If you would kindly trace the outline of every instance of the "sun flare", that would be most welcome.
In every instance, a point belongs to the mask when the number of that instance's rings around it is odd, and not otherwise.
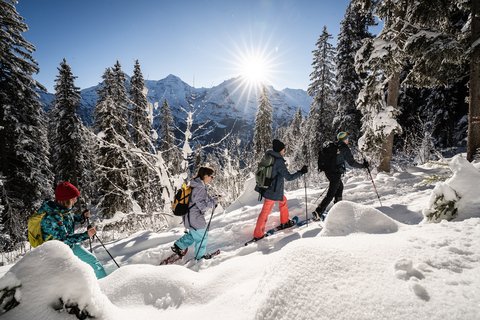
[[[268,75],[268,64],[260,58],[256,57],[251,57],[244,61],[241,73],[243,77],[245,77],[248,82],[255,83],[261,83],[265,82]]]

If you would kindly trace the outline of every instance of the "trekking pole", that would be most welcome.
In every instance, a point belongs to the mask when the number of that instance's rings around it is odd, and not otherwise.
[[[90,236],[89,239],[90,252],[93,253],[92,246],[92,242]],[[89,223],[89,219],[88,217],[86,218],[87,224],[87,225],[91,224]],[[90,210],[87,210],[89,209],[85,210],[82,214],[83,215]]]
[[[377,195],[377,197],[379,201],[381,206],[383,206],[380,199],[377,189],[372,176],[370,170],[368,166],[366,168],[371,180]],[[365,157],[364,160],[365,162]]]
[[[203,236],[198,250],[195,256],[195,259],[198,260],[197,257],[204,240],[205,236],[207,233],[209,229],[212,218],[215,211],[215,208],[216,210],[218,204],[216,204],[213,209],[212,212],[209,222],[206,228],[206,230]]]
[[[307,186],[306,175],[304,175],[304,179],[305,191],[305,198],[306,214],[306,224],[308,228],[308,215],[307,198]]]
[[[120,267],[113,257],[107,249],[103,243],[100,239],[96,233],[95,235],[93,236],[97,238],[97,239],[101,244],[110,257],[114,262],[119,269]],[[90,224],[89,224],[87,228],[87,230],[92,227]],[[88,224],[89,222],[89,220],[87,217]]]
[[[329,186],[327,186],[324,191],[320,194],[314,202],[314,204],[322,197],[324,193],[328,190]]]

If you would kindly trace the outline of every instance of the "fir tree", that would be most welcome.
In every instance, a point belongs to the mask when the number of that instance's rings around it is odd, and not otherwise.
[[[410,3],[401,2],[357,0],[368,11],[372,11],[381,19],[386,21],[384,28],[374,41],[365,44],[357,62],[364,63],[370,65],[370,70],[381,70],[387,82],[398,81],[397,76],[406,66],[411,65],[406,76],[401,85],[426,86],[451,84],[460,80],[464,75],[464,65],[470,61],[470,100],[470,117],[480,117],[480,95],[476,89],[480,86],[480,50],[478,46],[474,45],[480,34],[480,6],[477,1],[431,1],[423,0]],[[472,125],[470,120],[469,127],[467,149],[467,158],[471,160],[473,154],[480,144],[480,127]],[[386,105],[393,105],[395,96],[392,94],[392,101],[387,101]],[[388,83],[389,92],[397,85]],[[388,52],[382,55],[377,54],[371,55],[372,52]],[[373,86],[379,85],[371,81]],[[465,18],[470,17],[470,22]]]
[[[99,98],[96,103],[94,125],[98,132],[98,136],[100,140],[99,153],[99,165],[97,170],[97,174],[99,178],[99,191],[102,195],[98,205],[102,215],[107,218],[111,218],[117,211],[128,212],[132,206],[130,190],[132,183],[130,174],[132,167],[131,161],[128,151],[130,144],[130,138],[128,130],[127,112],[126,101],[127,101],[125,88],[123,80],[125,79],[117,62],[115,69],[107,68],[102,78],[104,79],[101,88],[97,90]]]
[[[161,126],[160,131],[161,135],[160,142],[160,150],[164,159],[166,163],[168,163],[170,168],[172,168],[171,173],[174,175],[180,173],[180,158],[181,156],[175,144],[174,125],[174,120],[173,116],[171,112],[171,109],[166,98],[161,105],[160,114],[160,120]]]
[[[314,70],[310,75],[311,82],[307,91],[308,95],[313,98],[309,115],[309,124],[310,128],[309,141],[310,148],[315,156],[318,152],[319,148],[323,141],[331,139],[336,134],[332,127],[333,123],[334,108],[333,103],[335,85],[335,66],[334,62],[335,54],[335,48],[328,42],[333,36],[327,32],[326,25],[316,44],[317,49],[313,51],[314,58],[312,64]]]
[[[271,105],[266,86],[264,85],[262,88],[258,102],[259,103],[257,111],[255,115],[254,135],[253,139],[254,143],[254,154],[255,162],[258,162],[266,151],[271,148],[272,144],[272,136],[273,114],[273,106]]]
[[[41,200],[51,194],[52,184],[52,176],[48,159],[48,143],[46,133],[46,117],[42,109],[43,105],[37,100],[39,96],[36,92],[36,88],[46,90],[32,78],[32,74],[40,72],[37,63],[32,57],[35,47],[23,38],[22,33],[28,30],[23,18],[18,14],[14,5],[17,1],[3,0],[0,4],[0,48],[0,180],[0,201],[2,208],[0,214],[1,222],[8,236],[5,242],[7,250],[26,240],[27,219],[39,207]]]
[[[353,142],[357,141],[361,133],[361,120],[362,116],[361,111],[356,108],[356,101],[363,86],[362,74],[357,73],[353,67],[355,60],[355,55],[362,45],[362,40],[366,38],[373,38],[373,35],[368,31],[368,27],[375,25],[375,23],[371,13],[363,13],[359,7],[350,3],[347,8],[345,15],[345,19],[341,22],[341,30],[338,36],[338,40],[336,62],[337,70],[336,77],[335,104],[337,109],[334,121],[334,127],[339,131],[346,131]]]
[[[91,152],[87,149],[92,145],[87,142],[89,133],[82,123],[76,112],[80,106],[80,88],[75,86],[74,82],[77,77],[73,76],[71,69],[64,58],[61,64],[60,62],[59,74],[56,79],[55,90],[55,98],[52,102],[54,107],[50,111],[50,140],[52,167],[55,177],[55,184],[60,182],[67,181],[78,187],[81,191],[78,203],[78,212],[86,208],[86,204],[90,203],[91,187],[92,182],[89,178],[89,168],[91,168],[92,157]]]
[[[159,188],[159,186],[153,186],[151,180],[154,175],[148,164],[152,162],[150,155],[152,155],[153,145],[151,134],[153,130],[152,122],[153,118],[153,114],[149,107],[147,96],[147,91],[138,60],[135,60],[134,73],[130,80],[130,88],[129,92],[130,96],[131,108],[129,113],[131,129],[132,141],[135,147],[135,151],[132,155],[134,168],[132,173],[136,186],[133,196],[135,200],[145,212],[151,213],[155,205],[159,201],[154,197],[157,193],[153,192],[154,188]],[[145,158],[149,160],[147,164],[143,160]]]

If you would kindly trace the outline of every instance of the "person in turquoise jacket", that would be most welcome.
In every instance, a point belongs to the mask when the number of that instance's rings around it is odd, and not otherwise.
[[[82,246],[81,242],[88,239],[96,234],[95,227],[90,227],[86,232],[74,234],[74,225],[78,223],[84,223],[86,218],[90,217],[90,211],[87,211],[80,215],[73,216],[71,212],[73,206],[77,201],[77,197],[79,196],[79,192],[77,188],[68,182],[58,183],[55,192],[55,200],[45,200],[39,210],[39,213],[45,213],[41,221],[41,230],[44,241],[55,240],[61,241],[70,247],[78,258],[91,266],[96,274],[97,279],[101,279],[107,275],[103,267],[96,257]]]

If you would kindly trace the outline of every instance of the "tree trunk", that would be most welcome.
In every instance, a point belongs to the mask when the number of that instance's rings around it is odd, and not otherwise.
[[[480,38],[480,3],[476,0],[471,0],[472,18],[472,51],[470,65],[469,101],[469,121],[467,147],[467,160],[472,161],[477,151],[480,147],[480,44],[478,39]]]
[[[393,142],[394,134],[392,131],[386,138],[383,142],[382,147],[383,151],[380,155],[380,163],[378,169],[379,172],[385,172],[389,173],[391,168],[391,161],[393,149]],[[398,109],[399,86],[399,82],[400,74],[396,72],[392,77],[388,83],[387,106],[392,106],[395,110]]]

